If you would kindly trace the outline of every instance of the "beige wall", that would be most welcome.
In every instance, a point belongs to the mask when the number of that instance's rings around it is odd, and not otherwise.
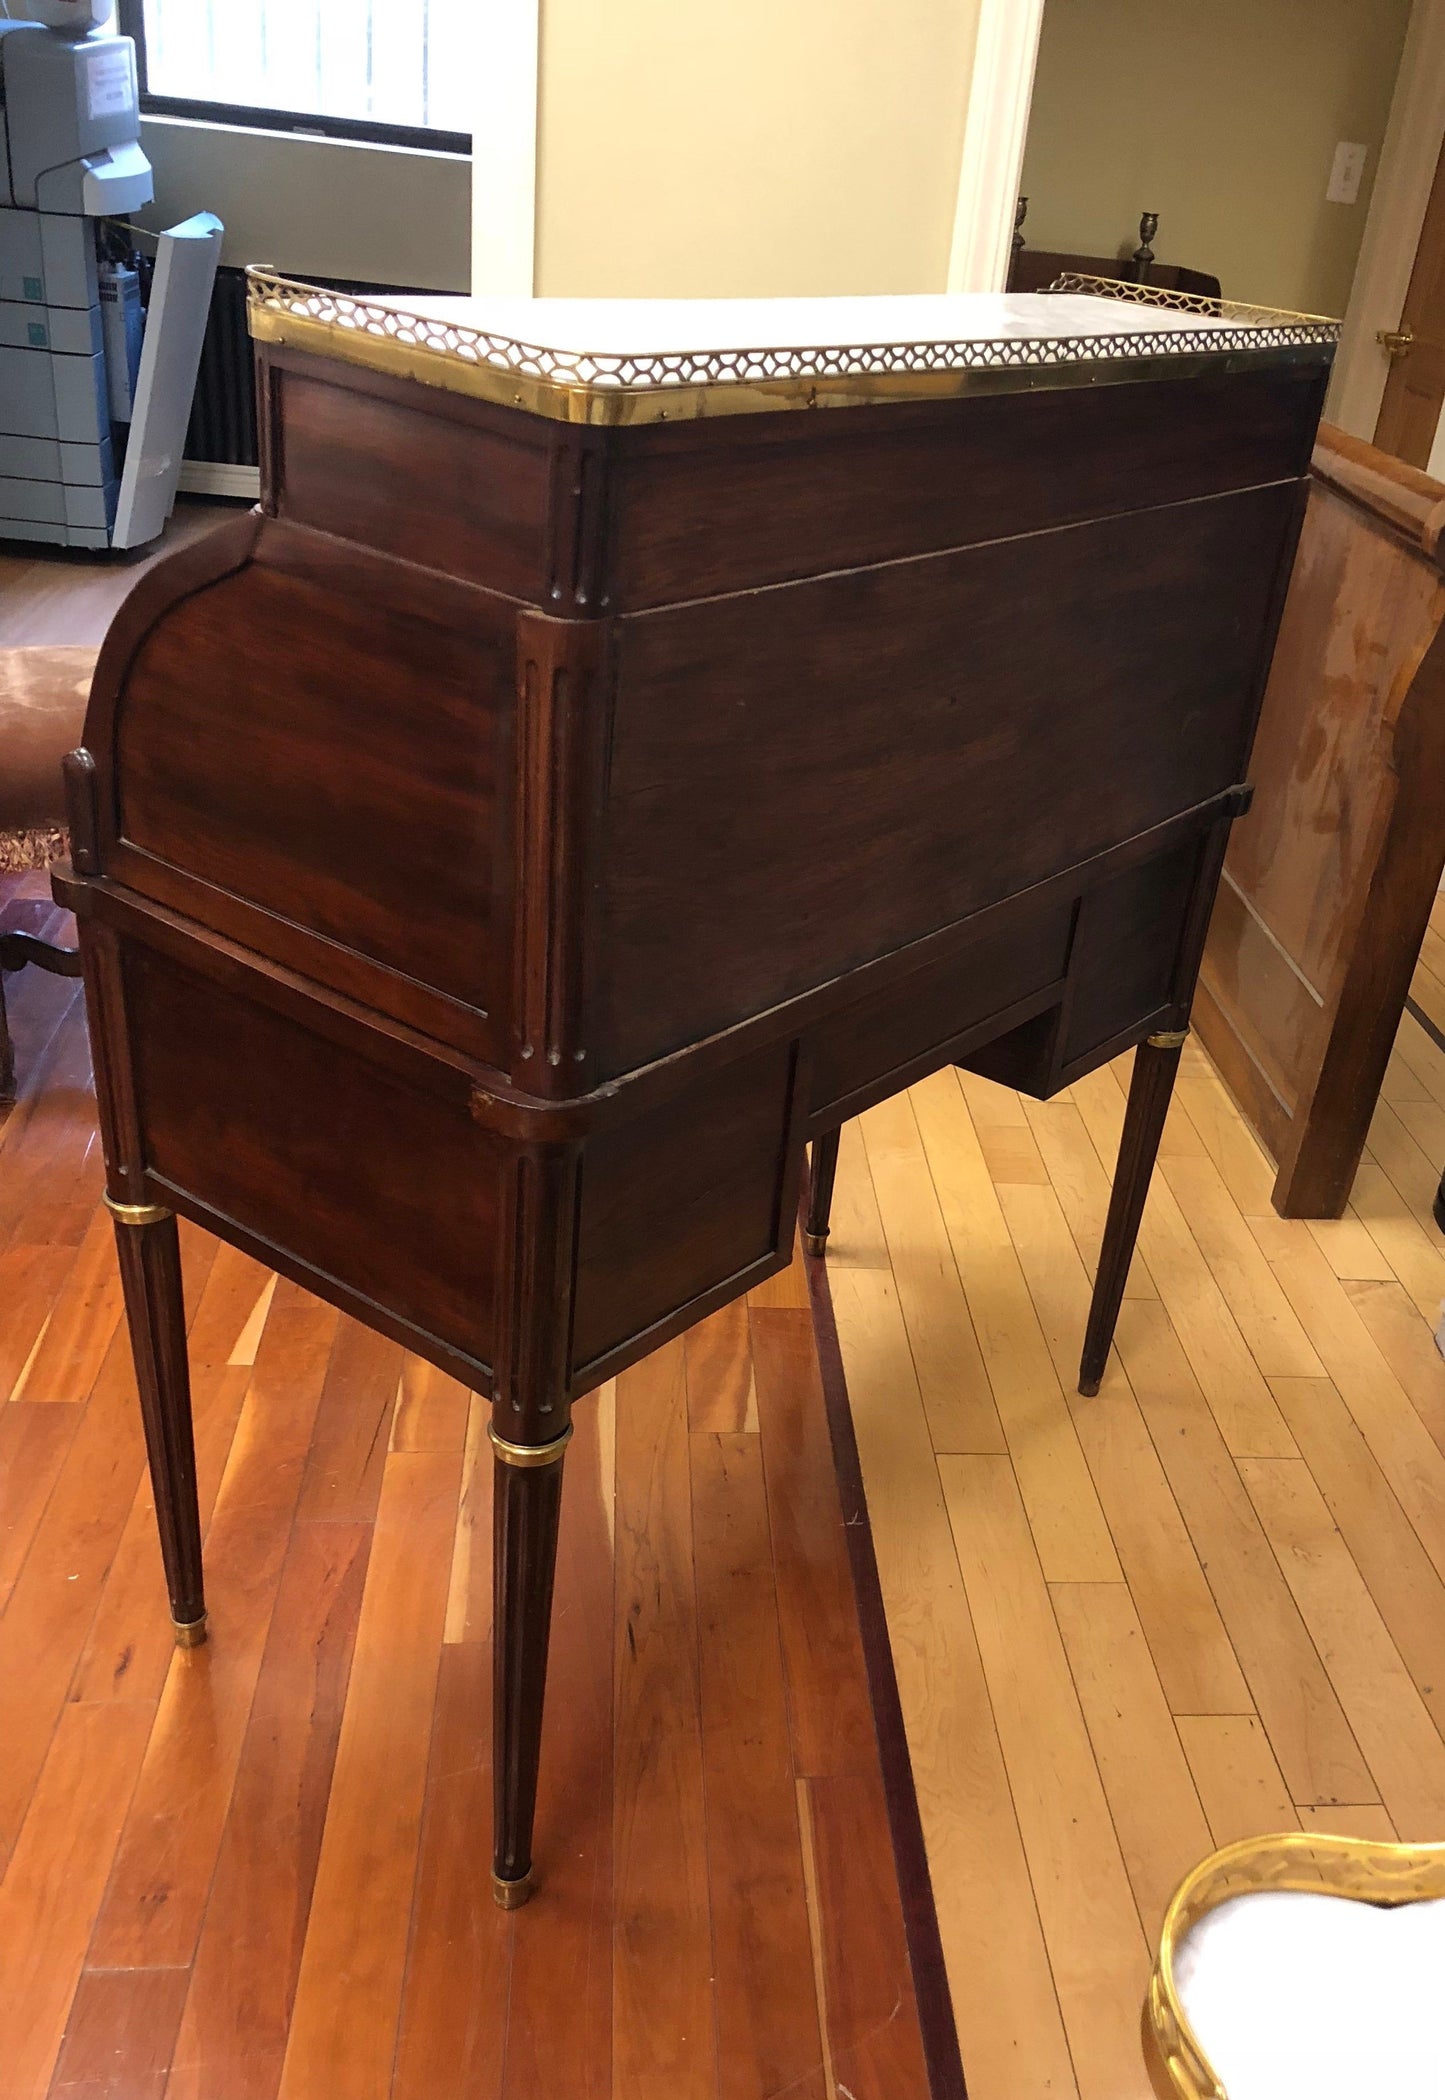
[[[944,288],[977,14],[976,0],[654,0],[544,0],[536,290],[547,295],[717,296],[931,291]]]
[[[1033,246],[1097,254],[1133,252],[1141,210],[1159,211],[1158,258],[1217,273],[1226,295],[1337,316],[1344,313],[1408,17],[1410,0],[1047,0],[1022,185],[1030,200],[1025,234]],[[1358,203],[1347,207],[1324,201],[1334,148],[1339,140],[1364,141],[1371,150]]]
[[[222,260],[235,265],[266,261],[287,272],[465,292],[469,278],[471,160],[458,156],[151,117],[142,126],[142,143],[155,168],[156,201],[137,217],[153,229],[165,226],[199,209],[215,210],[226,226]]]

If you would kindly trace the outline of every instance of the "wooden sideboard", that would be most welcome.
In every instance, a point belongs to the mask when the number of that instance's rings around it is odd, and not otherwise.
[[[1256,793],[1251,818],[1231,842],[1205,955],[1196,1012],[1201,1037],[1279,1165],[1273,1202],[1284,1216],[1337,1217],[1346,1206],[1445,862],[1445,583],[1442,573],[1445,486],[1334,427],[1322,426],[1314,453],[1309,503],[1250,770]]]
[[[788,1261],[808,1140],[818,1173],[810,1233],[821,1239],[830,1136],[844,1118],[953,1060],[1047,1093],[1134,1044],[1140,1053],[1081,1382],[1097,1389],[1156,1147],[1289,571],[1334,331],[1255,312],[1159,310],[1120,285],[1059,297],[663,306],[504,301],[387,306],[257,278],[263,506],[150,571],[123,608],[101,653],[82,750],[69,761],[75,867],[57,885],[79,918],[109,1178],[178,1638],[205,1633],[175,1215],[191,1217],[491,1395],[496,1490],[496,1890],[508,1905],[526,1898],[562,1465],[573,1400]]]

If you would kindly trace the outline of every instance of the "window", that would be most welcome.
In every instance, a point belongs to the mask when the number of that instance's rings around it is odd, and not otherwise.
[[[477,11],[475,0],[120,0],[119,27],[136,40],[143,110],[248,125],[470,152],[472,69],[470,61]]]

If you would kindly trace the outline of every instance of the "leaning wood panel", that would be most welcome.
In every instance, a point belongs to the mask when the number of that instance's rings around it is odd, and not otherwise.
[[[1279,1164],[1274,1204],[1286,1216],[1338,1216],[1348,1197],[1445,857],[1445,592],[1439,557],[1445,486],[1327,425],[1314,454],[1311,496],[1254,748],[1254,809],[1232,838],[1205,956],[1196,1016],[1202,1037]]]

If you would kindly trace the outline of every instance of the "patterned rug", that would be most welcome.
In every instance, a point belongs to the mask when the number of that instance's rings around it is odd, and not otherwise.
[[[57,860],[67,857],[69,850],[69,839],[66,830],[52,828],[13,832],[0,831],[0,873],[11,873],[47,867]]]

